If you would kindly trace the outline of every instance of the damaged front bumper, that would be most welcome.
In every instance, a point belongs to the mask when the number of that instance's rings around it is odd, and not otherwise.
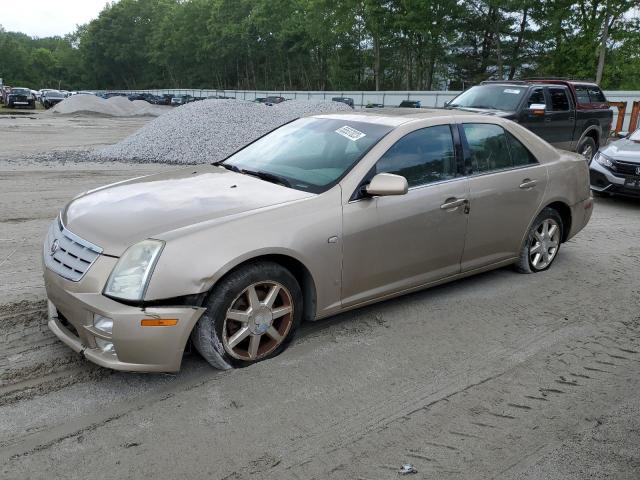
[[[179,371],[185,346],[193,327],[204,312],[204,307],[178,306],[137,307],[122,304],[99,293],[116,259],[100,256],[82,281],[76,282],[65,279],[48,269],[43,269],[49,309],[48,327],[57,337],[76,352],[80,352],[89,360],[101,366],[117,370],[144,372],[172,372]],[[107,332],[93,326],[97,315],[113,320],[112,331]],[[171,320],[166,322],[153,322],[153,320]]]

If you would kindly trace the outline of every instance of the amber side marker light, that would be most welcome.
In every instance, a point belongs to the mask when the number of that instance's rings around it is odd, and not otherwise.
[[[178,319],[141,319],[141,327],[166,326],[174,326],[178,324]]]

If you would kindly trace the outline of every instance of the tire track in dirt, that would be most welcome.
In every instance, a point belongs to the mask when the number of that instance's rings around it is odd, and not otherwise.
[[[39,395],[43,395],[82,381],[93,380],[109,375],[110,371],[95,366],[86,361],[81,355],[72,351],[52,334],[47,327],[47,310],[45,301],[25,301],[0,306],[0,324],[2,328],[0,347],[0,407]]]
[[[638,390],[636,362],[640,362],[640,350],[635,350],[640,341],[640,318],[631,322],[619,322],[606,329],[593,328],[587,336],[571,338],[535,355],[526,362],[423,404],[420,408],[373,422],[366,431],[358,431],[351,422],[344,424],[341,434],[331,428],[322,434],[323,449],[312,452],[293,449],[278,459],[278,463],[260,472],[263,478],[294,478],[377,479],[388,478],[390,468],[398,470],[401,464],[409,461],[427,478],[490,478],[535,459],[558,444],[577,425],[586,428],[592,426],[598,414],[608,408],[608,394],[613,387]],[[630,356],[613,365],[611,371],[594,371],[591,365],[599,355],[615,355],[623,349]],[[251,478],[251,473],[241,469],[227,478],[237,479]],[[559,438],[549,441],[557,432],[549,426],[562,426]],[[608,345],[597,340],[604,335],[613,339]],[[507,447],[514,442],[519,444],[512,455]],[[525,459],[521,459],[521,451],[534,452]],[[571,361],[560,362],[556,359],[572,355]],[[479,471],[486,472],[486,476],[479,476]],[[288,462],[288,457],[300,460]],[[573,352],[582,351],[577,357]]]

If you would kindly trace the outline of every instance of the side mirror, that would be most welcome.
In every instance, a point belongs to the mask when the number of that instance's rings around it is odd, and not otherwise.
[[[546,105],[544,104],[531,104],[529,107],[529,111],[534,115],[544,115],[544,114],[546,110]]]
[[[380,196],[403,195],[408,192],[408,183],[405,177],[393,174],[385,173],[381,173],[374,176],[370,183],[365,188],[367,194],[371,196]]]
[[[449,106],[449,105],[451,102],[451,100],[448,100],[444,102],[443,107],[445,107]]]

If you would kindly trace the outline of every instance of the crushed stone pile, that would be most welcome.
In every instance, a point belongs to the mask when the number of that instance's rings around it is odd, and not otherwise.
[[[116,96],[106,99],[92,95],[74,95],[67,98],[53,107],[50,111],[56,114],[73,114],[100,115],[120,117],[147,116],[158,116],[167,112],[167,108],[160,107],[141,100],[130,101],[126,97]]]
[[[184,164],[209,163],[224,159],[242,147],[272,130],[296,118],[320,113],[347,112],[353,111],[350,107],[342,103],[327,101],[305,101],[291,100],[273,106],[242,100],[226,100],[210,99],[187,104],[155,119],[127,138],[96,153],[99,160],[111,160]]]

